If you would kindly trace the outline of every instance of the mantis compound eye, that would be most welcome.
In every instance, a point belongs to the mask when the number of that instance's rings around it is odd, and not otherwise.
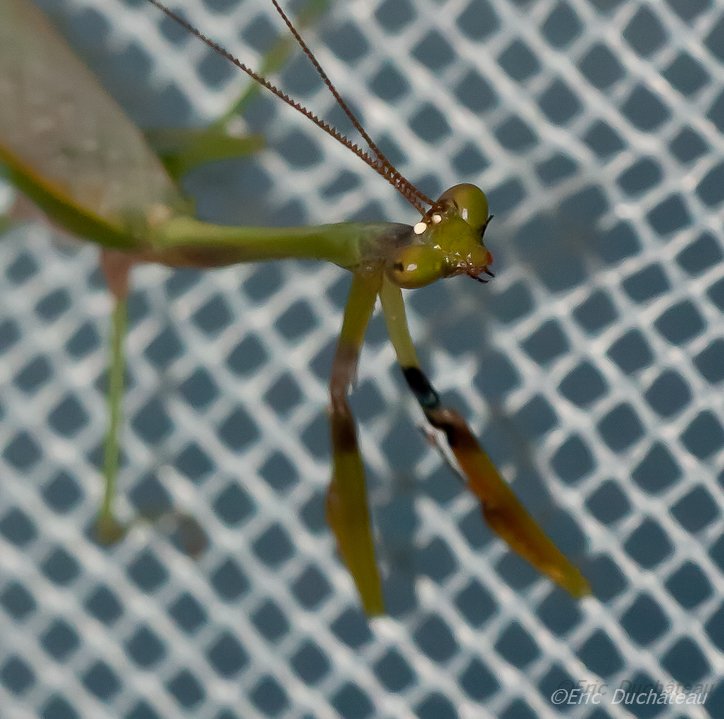
[[[489,219],[489,210],[487,198],[483,191],[471,184],[458,184],[447,190],[438,200],[437,204],[445,211],[452,212],[468,223],[476,234],[481,238]]]
[[[429,284],[446,275],[447,263],[445,255],[437,249],[423,245],[414,245],[401,249],[393,259],[386,264],[385,270],[388,278],[398,287],[406,289],[415,289]]]

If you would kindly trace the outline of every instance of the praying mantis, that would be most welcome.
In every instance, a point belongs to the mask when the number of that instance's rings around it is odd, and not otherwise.
[[[419,288],[440,279],[462,276],[485,282],[493,259],[482,240],[491,219],[484,191],[468,183],[450,188],[436,201],[424,195],[395,169],[360,125],[276,0],[270,0],[340,106],[369,147],[368,153],[200,33],[156,0],[148,1],[197,36],[259,83],[351,150],[392,185],[422,216],[414,226],[387,222],[353,222],[305,227],[242,227],[214,225],[195,219],[177,185],[142,135],[28,0],[0,0],[0,160],[12,182],[61,228],[100,247],[101,264],[114,300],[109,368],[108,417],[104,467],[105,493],[97,522],[98,539],[107,543],[119,540],[126,530],[115,517],[113,502],[118,477],[127,303],[131,269],[141,263],[158,263],[171,267],[215,268],[241,263],[301,258],[332,262],[353,274],[331,373],[329,416],[332,444],[332,477],[327,491],[326,514],[342,559],[354,581],[368,616],[383,614],[385,606],[372,536],[363,465],[354,420],[347,397],[353,386],[365,332],[379,298],[389,336],[406,383],[441,442],[445,442],[467,487],[479,499],[484,520],[512,549],[577,598],[589,592],[587,581],[543,532],[514,495],[457,411],[445,406],[420,366],[407,324],[402,290]],[[239,146],[216,127],[206,135],[194,134],[186,158],[239,153]]]

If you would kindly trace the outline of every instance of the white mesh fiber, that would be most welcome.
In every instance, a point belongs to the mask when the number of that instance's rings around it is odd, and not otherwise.
[[[17,718],[390,719],[671,716],[724,717],[724,472],[724,269],[720,220],[724,189],[724,10],[711,0],[628,2],[615,0],[335,0],[328,14],[304,34],[317,57],[400,171],[430,196],[464,180],[485,188],[495,217],[486,236],[497,276],[487,287],[457,278],[408,294],[411,329],[424,365],[447,400],[462,411],[523,502],[592,583],[594,596],[577,603],[518,559],[482,525],[479,508],[419,432],[420,416],[405,388],[379,316],[371,325],[352,405],[357,413],[390,617],[366,622],[323,518],[323,497],[329,474],[326,383],[350,277],[331,265],[291,262],[202,273],[143,268],[134,273],[120,514],[171,504],[192,514],[209,535],[209,549],[195,562],[151,526],[138,526],[117,546],[102,549],[89,538],[102,491],[97,465],[106,421],[102,386],[110,308],[92,247],[70,245],[39,223],[12,230],[0,244],[0,718]],[[416,215],[380,178],[295,113],[266,96],[247,112],[248,129],[265,132],[269,148],[253,160],[206,168],[188,181],[202,216],[222,222],[293,224],[384,218],[414,223]],[[245,79],[141,0],[44,0],[39,2],[133,118],[144,127],[208,122],[238,96]],[[281,23],[266,0],[185,0],[176,4],[205,33],[254,66]],[[340,113],[306,62],[296,54],[282,85],[317,112],[337,121]],[[640,697],[651,683],[706,695],[705,706],[623,705],[612,697],[628,681]],[[580,682],[605,686],[599,704],[555,705],[554,691]]]

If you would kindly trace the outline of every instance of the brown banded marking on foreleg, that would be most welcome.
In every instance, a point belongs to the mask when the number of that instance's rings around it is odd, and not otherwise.
[[[590,591],[588,584],[579,572],[555,546],[520,503],[477,441],[461,415],[456,410],[442,406],[436,391],[418,367],[403,368],[403,373],[431,425],[445,433],[449,445],[469,481],[469,487],[480,500],[483,517],[493,531],[521,556],[575,596],[582,596]]]
[[[443,406],[439,395],[426,376],[418,366],[401,368],[408,385],[421,407],[427,419],[434,428],[444,432],[448,443],[451,449],[459,451],[483,451],[462,417],[456,410]]]
[[[363,465],[358,446],[354,418],[346,397],[355,379],[358,359],[366,328],[371,317],[380,283],[379,275],[369,276],[355,272],[346,308],[342,328],[333,363],[330,385],[330,417],[333,460],[333,471],[327,495],[326,508],[328,522],[337,540],[340,553],[357,586],[366,613],[371,616],[385,613],[380,579],[377,570],[371,532]]]
[[[353,453],[358,451],[354,419],[347,398],[347,394],[355,379],[358,357],[358,347],[351,343],[346,342],[340,338],[334,359],[330,384],[330,416],[332,436],[332,441],[335,451]]]
[[[420,368],[407,327],[402,296],[398,288],[386,280],[380,293],[382,305],[390,336],[406,381],[431,425],[445,434],[448,443],[467,479],[469,487],[481,502],[482,515],[493,531],[521,556],[576,597],[589,593],[589,585],[580,573],[558,549],[523,507],[482,448],[463,418],[456,410],[443,406],[439,395]]]

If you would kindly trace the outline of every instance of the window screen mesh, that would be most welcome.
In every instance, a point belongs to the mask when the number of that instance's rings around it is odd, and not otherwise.
[[[448,402],[463,412],[522,501],[593,584],[594,596],[577,604],[509,552],[482,524],[479,509],[420,433],[421,417],[407,395],[379,317],[371,325],[352,402],[357,415],[390,617],[367,622],[324,522],[323,497],[330,470],[325,387],[350,277],[331,265],[291,262],[200,272],[139,268],[132,299],[120,515],[172,507],[191,513],[208,534],[209,548],[196,562],[150,525],[138,525],[119,545],[102,549],[89,538],[102,490],[98,472],[105,421],[102,382],[110,305],[92,248],[70,244],[39,223],[11,231],[0,246],[0,717],[152,719],[158,717],[323,719],[571,716],[724,716],[724,501],[724,271],[720,220],[724,191],[724,12],[710,0],[623,2],[619,0],[339,0],[305,35],[341,91],[398,168],[430,196],[464,180],[485,188],[495,217],[486,235],[498,277],[486,287],[457,278],[408,294],[411,329],[427,371]],[[261,97],[247,114],[246,128],[266,133],[269,149],[253,159],[198,170],[187,182],[202,217],[226,223],[287,224],[387,218],[414,223],[415,215],[380,178],[274,98]],[[245,84],[236,71],[139,0],[44,0],[40,3],[136,122],[146,127],[207,122],[222,112]],[[191,22],[254,66],[281,26],[265,0],[186,0],[181,4]],[[628,706],[612,702],[615,688],[704,684],[706,706]],[[297,53],[282,76],[283,88],[346,129],[322,84]],[[579,682],[608,687],[600,705],[553,706],[552,692]]]

